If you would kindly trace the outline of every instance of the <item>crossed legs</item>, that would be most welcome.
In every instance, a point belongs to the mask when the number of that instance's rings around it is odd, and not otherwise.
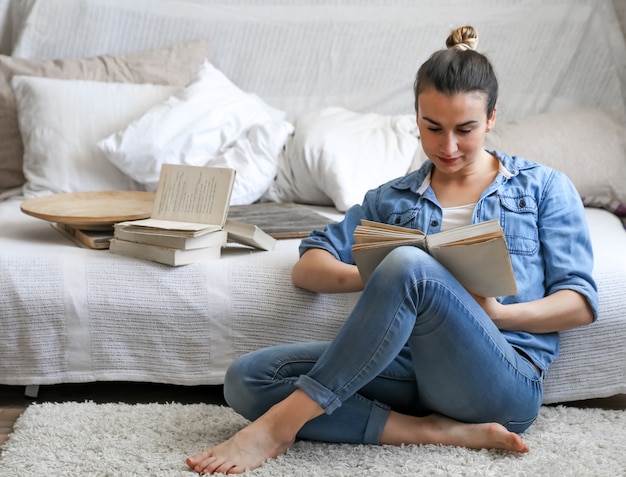
[[[225,384],[225,395],[232,407],[254,422],[222,444],[189,458],[187,464],[198,473],[241,473],[285,452],[297,437],[329,441],[389,444],[422,444],[431,443],[478,448],[499,448],[520,452],[529,450],[520,437],[509,429],[521,431],[531,423],[540,404],[540,389],[536,377],[520,378],[517,355],[480,308],[458,283],[437,263],[420,250],[400,248],[390,255],[373,275],[361,299],[334,340],[328,345],[318,345],[313,357],[300,356],[309,345],[292,345],[295,355],[280,347],[255,352],[253,357],[243,357],[232,366]],[[404,389],[414,403],[412,411],[405,403],[385,402],[395,395],[385,388],[387,384]],[[354,422],[356,426],[346,426],[345,422]]]

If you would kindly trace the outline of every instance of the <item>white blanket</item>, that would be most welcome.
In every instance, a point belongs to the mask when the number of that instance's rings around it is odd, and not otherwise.
[[[21,385],[114,380],[156,382],[186,385],[221,384],[226,369],[233,358],[256,348],[287,342],[331,339],[353,306],[359,294],[319,295],[296,289],[290,282],[290,270],[297,258],[298,240],[279,241],[275,252],[261,252],[235,246],[230,246],[219,260],[177,268],[113,255],[107,251],[78,248],[44,221],[19,212],[19,200],[0,202],[0,289],[0,383]],[[614,239],[617,233],[623,233],[622,247],[626,247],[626,237],[617,218],[605,211],[587,208],[597,257],[596,274],[600,288],[601,313],[598,323],[583,329],[563,333],[562,354],[553,365],[546,381],[545,403],[605,396],[626,392],[626,329],[623,325],[626,297],[620,292],[626,285],[626,264],[614,261],[619,244]]]
[[[287,341],[331,338],[352,305],[355,295],[318,296],[295,288],[290,282],[290,270],[297,257],[298,240],[280,241],[275,252],[261,252],[234,245],[224,250],[222,259],[178,268],[117,256],[108,252],[78,248],[44,221],[20,213],[18,200],[0,203],[0,220],[3,232],[0,241],[0,285],[2,292],[0,339],[0,382],[4,384],[41,384],[103,380],[150,381],[189,385],[221,383],[225,369],[235,356],[260,346]]]

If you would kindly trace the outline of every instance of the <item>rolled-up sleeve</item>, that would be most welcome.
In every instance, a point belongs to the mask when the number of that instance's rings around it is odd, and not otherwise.
[[[545,288],[547,294],[551,294],[559,290],[568,289],[576,291],[585,297],[592,309],[595,322],[598,314],[598,303],[597,286],[592,276],[593,268],[593,251],[587,222],[582,201],[572,182],[562,173],[556,172],[547,186],[540,210],[539,235],[544,252],[545,268]]]
[[[353,235],[356,226],[360,224],[361,219],[365,218],[362,205],[355,205],[346,211],[344,219],[337,223],[328,224],[323,230],[314,230],[309,236],[302,240],[299,249],[300,257],[309,249],[316,248],[326,250],[339,260],[346,263],[354,264],[351,248],[354,242]]]

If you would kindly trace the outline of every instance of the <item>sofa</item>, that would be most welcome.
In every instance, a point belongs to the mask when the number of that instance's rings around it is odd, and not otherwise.
[[[594,276],[599,288],[600,311],[597,323],[562,333],[560,354],[545,377],[545,404],[626,394],[626,186],[626,78],[625,7],[605,0],[425,0],[418,2],[403,0],[277,0],[263,3],[252,0],[0,0],[0,384],[27,386],[104,381],[156,382],[187,386],[221,384],[227,367],[235,357],[259,347],[287,342],[332,339],[360,294],[315,294],[292,286],[289,273],[298,256],[299,239],[279,240],[273,252],[228,245],[219,259],[176,268],[75,246],[45,221],[20,212],[23,200],[64,192],[104,190],[154,190],[160,166],[166,162],[237,168],[231,205],[265,202],[296,202],[336,221],[371,188],[418,167],[424,160],[414,119],[412,85],[417,67],[442,44],[452,27],[472,23],[480,34],[479,48],[494,62],[501,84],[497,124],[486,145],[561,169],[572,178],[585,205],[595,256]]]

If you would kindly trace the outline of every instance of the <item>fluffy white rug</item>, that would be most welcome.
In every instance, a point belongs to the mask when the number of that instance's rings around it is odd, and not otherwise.
[[[4,446],[0,458],[0,477],[45,476],[193,476],[184,463],[185,457],[224,440],[246,424],[245,420],[228,408],[214,405],[152,404],[100,404],[86,403],[32,404],[19,419],[9,440]],[[347,445],[298,442],[287,454],[243,475],[256,476],[438,476],[611,476],[626,475],[626,411],[559,407],[543,407],[537,422],[523,435],[531,450],[528,454],[520,455],[497,451],[474,451],[458,448],[434,446],[406,446],[402,447]]]

